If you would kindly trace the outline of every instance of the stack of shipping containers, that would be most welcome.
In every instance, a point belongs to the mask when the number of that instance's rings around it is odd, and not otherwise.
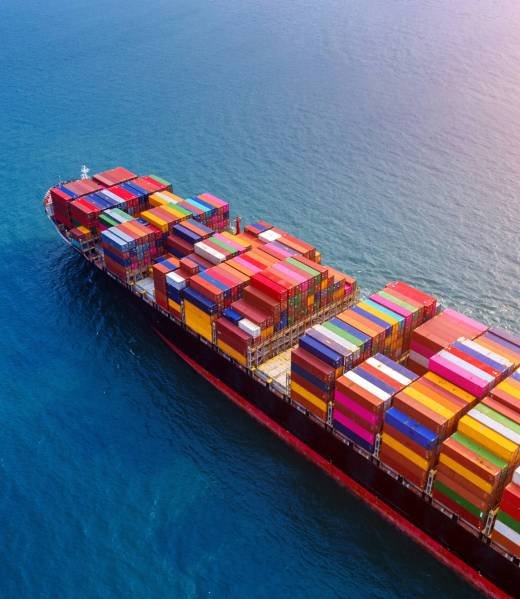
[[[512,481],[505,487],[499,507],[491,536],[493,542],[509,553],[517,558],[520,558],[520,467],[517,467],[513,475]]]
[[[334,396],[334,406],[332,424],[335,430],[355,442],[366,450],[372,453],[375,449],[376,439],[382,428],[384,414],[391,406],[393,397],[419,377],[414,373],[381,354],[377,354],[353,369],[347,372],[337,380]]]
[[[510,479],[520,460],[520,402],[506,406],[491,395],[480,402],[464,416],[459,421],[456,433],[444,442],[441,449],[433,493],[434,497],[464,519],[480,529],[484,528],[489,511],[494,509],[498,502],[504,486]],[[514,389],[520,398],[520,374],[514,373],[502,383],[503,387]]]
[[[394,397],[392,407],[385,413],[381,447],[381,460],[389,465],[394,470],[421,489],[425,488],[430,471],[436,464],[441,442],[453,432],[459,418],[469,410],[477,401],[475,397],[435,374],[426,373]]]
[[[110,272],[126,283],[140,276],[147,274],[154,260],[163,253],[160,230],[134,219],[103,231],[101,235],[101,247],[103,251],[105,265]]]
[[[413,331],[411,335],[410,350],[407,365],[410,369],[419,374],[424,374],[429,368],[429,359],[433,355],[444,349],[461,337],[473,339],[488,330],[486,326],[452,309],[447,309]]]

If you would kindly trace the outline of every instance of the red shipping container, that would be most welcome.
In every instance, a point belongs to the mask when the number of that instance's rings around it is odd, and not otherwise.
[[[433,498],[457,515],[480,530],[484,527],[484,522],[482,519],[478,518],[468,511],[461,505],[460,505],[447,496],[438,489],[434,487],[432,494]]]
[[[327,410],[322,410],[311,402],[292,389],[291,390],[291,399],[306,409],[312,414],[318,418],[323,421],[327,420]]]
[[[226,270],[221,267],[221,264],[205,271],[205,274],[212,277],[230,289],[240,286],[240,282],[235,278],[232,278]]]
[[[518,399],[501,389],[493,388],[490,394],[492,398],[510,410],[516,411],[520,411],[520,403]]]
[[[137,175],[126,169],[122,167],[117,167],[92,176],[93,180],[101,184],[105,187],[108,187],[134,179]]]
[[[488,501],[484,500],[477,496],[474,492],[470,491],[452,478],[452,476],[441,470],[438,470],[436,475],[435,480],[443,484],[464,499],[472,504],[473,506],[486,514],[490,507]]]
[[[520,522],[520,487],[513,483],[511,483],[505,487],[499,508],[503,511],[515,520],[515,521]]]
[[[110,191],[124,200],[129,201],[138,199],[137,195],[119,186],[115,186],[108,188],[107,192],[108,191]]]
[[[275,324],[279,322],[280,318],[280,303],[276,300],[265,293],[249,285],[244,290],[244,299],[261,310],[269,313],[273,317],[273,321]]]
[[[481,403],[498,412],[513,421],[520,425],[520,411],[510,409],[499,402],[488,396]]]
[[[393,406],[400,411],[410,416],[415,420],[427,428],[441,435],[448,433],[448,419],[433,411],[416,401],[411,397],[406,394],[406,391],[402,391],[395,396],[393,402]]]
[[[86,227],[91,227],[96,226],[101,210],[83,198],[79,198],[70,202],[70,212],[71,220],[77,222]]]
[[[178,254],[183,257],[188,256],[193,253],[193,245],[180,238],[175,235],[168,235],[166,242],[166,248]]]
[[[332,400],[332,392],[328,392],[316,386],[309,381],[304,377],[295,372],[291,372],[291,380],[293,381],[309,392],[323,401],[328,402]]]
[[[336,372],[334,368],[323,362],[316,357],[300,347],[291,351],[291,362],[297,364],[307,372],[317,378],[321,381],[327,383],[333,383]]]
[[[387,286],[407,297],[421,303],[424,307],[424,318],[429,319],[435,315],[437,308],[437,299],[433,296],[425,293],[401,281],[397,281]]]
[[[214,266],[214,265],[202,257],[192,252],[186,256],[188,258],[199,264],[201,270],[206,269],[208,269]]]
[[[101,185],[89,179],[78,180],[66,183],[64,185],[67,189],[71,191],[78,197],[79,197],[93,193],[102,189]]]
[[[287,289],[276,283],[267,277],[262,273],[257,273],[251,277],[251,285],[263,291],[268,295],[276,299],[280,300],[287,299]]]
[[[260,247],[248,252],[242,254],[242,258],[246,256],[251,257],[264,267],[264,269],[275,264],[279,262],[278,260],[267,253]]]
[[[180,258],[180,265],[181,271],[191,276],[195,275],[199,272],[200,268],[199,264],[187,257]]]
[[[497,489],[495,489],[490,493],[480,488],[463,476],[459,474],[443,463],[439,463],[437,466],[437,477],[441,474],[451,481],[450,486],[454,483],[458,484],[463,489],[487,505],[492,505],[495,499],[497,493]]]
[[[504,470],[500,468],[495,464],[485,459],[480,455],[469,449],[451,437],[442,442],[441,453],[455,461],[468,470],[491,485],[500,484],[501,480],[505,474]]]
[[[360,386],[359,386],[345,377],[340,377],[336,382],[336,389],[344,395],[358,404],[363,408],[374,414],[381,415],[385,410],[385,402],[383,402],[374,396],[369,392]],[[338,406],[341,404],[338,400]]]
[[[55,187],[50,190],[50,195],[53,202],[58,202],[64,204],[68,203],[74,199],[71,195],[68,194],[64,191],[56,187]]]
[[[396,392],[402,389],[405,387],[394,379],[388,376],[381,370],[372,366],[366,362],[359,365],[362,369],[372,375],[378,380],[384,383],[390,387]]]
[[[273,325],[273,319],[270,314],[257,308],[243,299],[235,302],[231,305],[231,308],[236,311],[244,317],[251,321],[262,329]]]
[[[218,287],[203,279],[198,275],[196,275],[190,278],[190,287],[201,294],[205,297],[218,304],[221,308],[224,303],[224,291],[218,288]]]
[[[430,450],[423,447],[414,441],[409,437],[390,425],[386,422],[383,423],[383,431],[389,435],[394,439],[415,453],[422,458],[428,461],[432,466],[437,453],[436,449]]]
[[[422,489],[425,487],[428,476],[428,472],[423,471],[417,466],[404,458],[390,447],[382,445],[380,452],[380,458],[383,463],[402,476],[406,480]]]
[[[250,278],[249,276],[235,269],[227,263],[221,263],[219,266],[220,269],[239,284],[240,288],[243,289],[249,284]]]
[[[216,327],[217,339],[221,339],[225,343],[245,355],[248,347],[252,344],[253,339],[250,335],[228,320],[228,319],[221,317],[216,320]]]
[[[468,354],[455,347],[449,347],[446,351],[455,356],[496,378],[502,374],[497,370],[491,366]]]

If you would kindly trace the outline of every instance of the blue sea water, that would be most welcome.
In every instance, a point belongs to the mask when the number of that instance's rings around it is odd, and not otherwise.
[[[302,597],[477,596],[466,583],[227,401],[164,347],[127,299],[60,242],[41,211],[41,196],[58,179],[76,177],[83,162],[96,171],[120,164],[140,172],[154,172],[172,180],[181,196],[208,190],[229,200],[245,221],[263,217],[319,245],[326,262],[357,276],[364,291],[370,292],[399,277],[436,294],[445,303],[490,323],[518,330],[520,225],[520,4],[512,0],[416,0],[220,0],[88,0],[4,0],[0,5],[0,115],[2,215],[0,222],[0,532],[0,594],[4,597]]]

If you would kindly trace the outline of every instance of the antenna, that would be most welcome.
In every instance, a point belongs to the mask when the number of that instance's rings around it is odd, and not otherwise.
[[[81,170],[81,179],[88,179],[88,175],[90,171],[90,170],[86,165],[82,165]]]

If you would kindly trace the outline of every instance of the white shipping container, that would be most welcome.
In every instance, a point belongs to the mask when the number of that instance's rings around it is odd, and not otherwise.
[[[370,357],[367,361],[368,364],[379,370],[384,374],[393,379],[400,384],[406,386],[410,384],[412,380],[406,377],[399,372],[394,370],[378,360],[374,357]]]
[[[104,189],[103,192],[109,197],[115,201],[117,201],[119,205],[127,203],[123,199],[107,189]]]
[[[194,246],[194,252],[200,256],[204,258],[213,264],[218,264],[225,261],[226,257],[206,244],[202,242],[197,242]]]
[[[502,522],[497,519],[495,523],[494,529],[515,544],[520,546],[520,534],[515,531],[511,528]]]
[[[513,367],[513,363],[508,360],[504,357],[498,354],[471,340],[465,339],[461,341],[463,345],[477,352],[502,365],[507,368]]]
[[[137,242],[132,237],[125,233],[115,226],[108,229],[109,232],[123,240],[124,242],[128,243],[130,247],[134,247],[135,246]]]
[[[128,242],[126,242],[121,238],[113,233],[110,229],[107,230],[102,232],[101,236],[102,240],[104,237],[107,244],[108,243],[113,242],[119,247],[121,251],[129,251],[129,246]]]
[[[167,282],[173,287],[178,290],[181,290],[185,288],[187,283],[185,278],[175,272],[171,272],[166,275]]]
[[[169,203],[175,204],[178,203],[178,200],[162,192],[154,192],[155,193],[153,195],[157,196],[165,201]]]
[[[512,479],[513,483],[519,486],[520,486],[520,466],[516,468],[513,474],[513,478]]]
[[[517,445],[520,445],[520,434],[516,433],[512,430],[506,426],[498,422],[486,415],[476,409],[473,409],[468,412],[468,415],[490,429],[501,435],[511,441]]]
[[[238,323],[239,328],[243,330],[254,338],[260,337],[261,330],[259,326],[255,324],[247,318],[242,318]]]
[[[450,353],[446,350],[442,350],[438,355],[467,372],[483,381],[490,383],[494,381],[495,377],[484,371],[476,367],[455,355]],[[468,376],[469,380],[472,379]]]
[[[321,325],[314,325],[313,329],[339,344],[340,345],[348,350],[353,354],[359,354],[359,348],[347,340],[344,339],[332,331]]]
[[[345,375],[347,378],[357,385],[361,387],[382,401],[386,402],[391,399],[392,395],[384,391],[378,387],[352,371],[348,371]]]
[[[268,230],[263,232],[258,235],[258,238],[267,243],[275,241],[281,237],[281,234],[275,232],[271,230]]]
[[[120,215],[115,212],[114,209],[108,209],[104,211],[104,213],[114,220],[115,220],[119,223],[121,223],[125,222],[125,219]]]

